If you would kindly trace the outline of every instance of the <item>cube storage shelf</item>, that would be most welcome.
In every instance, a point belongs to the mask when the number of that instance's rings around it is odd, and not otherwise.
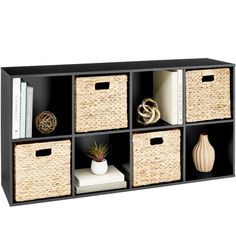
[[[177,184],[235,176],[235,141],[234,86],[235,68],[234,64],[205,58],[200,59],[193,59],[150,61],[65,65],[17,67],[9,67],[1,68],[1,96],[2,100],[1,109],[1,147],[1,182],[10,206],[55,200],[66,199],[110,193],[135,190]],[[53,191],[52,197],[33,199],[24,192],[25,201],[17,201],[16,194],[16,176],[15,155],[15,147],[30,144],[58,142],[56,141],[69,140],[71,149],[69,159],[70,165],[66,167],[67,179],[70,183],[65,194],[58,194]],[[86,77],[95,78],[113,77],[126,75],[122,87],[115,91],[113,96],[120,96],[117,92],[123,91],[126,101],[121,99],[123,104],[119,109],[125,108],[122,113],[123,122],[121,126],[115,124],[114,127],[109,128],[109,123],[105,124],[106,130],[95,129],[76,132],[76,126],[79,122],[76,118],[76,94],[80,93],[80,83],[75,84],[77,79]],[[226,104],[231,115],[224,118],[212,120],[204,120],[201,116],[201,121],[193,122],[187,122],[186,117],[187,110],[186,95],[186,72],[197,70],[209,70],[227,68],[229,72],[230,102]],[[145,97],[153,97],[153,73],[160,70],[182,70],[183,78],[182,91],[183,104],[182,108],[183,118],[182,124],[172,125],[162,120],[152,125],[143,126],[137,122],[137,107]],[[175,156],[175,165],[168,159],[167,167],[175,170],[173,178],[169,182],[165,172],[165,167],[161,170],[164,181],[158,181],[151,179],[151,184],[147,181],[142,184],[134,184],[136,171],[141,165],[134,169],[134,153],[141,149],[135,148],[133,137],[139,134],[153,134],[157,133],[165,134],[165,131],[176,131],[180,134],[180,140],[176,139],[176,149],[180,154]],[[58,121],[58,126],[55,131],[48,135],[43,135],[39,133],[33,124],[32,138],[12,139],[12,82],[14,77],[19,77],[34,87],[33,112],[33,120],[38,113],[48,110],[56,114]],[[75,170],[90,167],[91,160],[86,155],[91,140],[109,144],[108,164],[113,165],[124,174],[128,186],[123,189],[109,190],[98,192],[76,194],[75,187]],[[195,170],[192,158],[192,151],[202,131],[209,135],[209,140],[215,150],[215,163],[212,171],[208,173],[201,173]],[[99,79],[93,86],[89,96],[95,96],[96,89],[109,89],[113,81],[103,81]],[[145,161],[145,170],[139,169],[139,183],[142,183],[142,174],[144,173],[145,178],[149,178],[147,172],[149,168],[149,162]],[[109,96],[110,101],[119,102],[120,97],[111,97],[106,90],[102,98]],[[37,180],[37,172],[34,168],[33,177]],[[212,76],[208,73],[206,79],[212,80]],[[56,164],[54,169],[60,169]],[[38,174],[43,179],[42,172]],[[43,186],[45,191],[49,186]],[[142,153],[142,160],[146,158]],[[135,153],[138,158],[140,153]],[[161,141],[166,142],[164,137]],[[125,171],[124,165],[128,166]],[[85,108],[90,104],[85,104]],[[53,165],[50,170],[54,170]],[[28,163],[24,161],[27,167]],[[61,166],[63,170],[65,166]]]

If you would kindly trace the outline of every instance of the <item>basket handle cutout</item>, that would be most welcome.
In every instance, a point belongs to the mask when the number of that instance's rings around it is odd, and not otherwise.
[[[108,82],[97,82],[99,83],[95,83],[95,90],[104,90],[109,89],[109,87],[110,83]]]
[[[154,138],[150,139],[150,145],[158,145],[163,143],[163,138],[161,137],[157,137],[159,138]]]
[[[36,157],[43,157],[50,156],[52,152],[52,151],[51,147],[50,149],[45,149],[37,150],[36,153]]]
[[[202,82],[210,82],[214,81],[214,75],[206,75],[202,77]]]

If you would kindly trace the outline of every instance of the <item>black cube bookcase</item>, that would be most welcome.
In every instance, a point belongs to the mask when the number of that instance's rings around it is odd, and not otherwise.
[[[234,101],[234,86],[235,69],[234,64],[205,58],[193,59],[126,62],[68,65],[37,66],[21,67],[9,67],[1,68],[1,150],[1,183],[7,198],[10,205],[17,205],[40,202],[63,199],[68,199],[93,195],[126,191],[131,191],[148,188],[222,178],[235,176],[235,135],[234,130],[235,126]],[[71,140],[71,195],[67,196],[21,202],[16,202],[14,198],[14,181],[13,148],[15,144],[25,143],[54,141],[63,139],[67,139]],[[128,127],[123,129],[98,131],[94,132],[80,133],[75,133],[75,119],[74,115],[75,109],[75,80],[76,76],[122,74],[128,74]],[[181,131],[181,178],[179,181],[138,187],[132,187],[133,172],[132,167],[132,133],[147,132],[172,129],[178,127]],[[187,123],[185,119],[186,110],[185,87],[185,72],[188,70],[218,68],[226,68],[230,68],[231,118],[226,119],[205,121],[191,123]],[[183,124],[173,125],[161,120],[155,124],[145,127],[136,122],[136,112],[137,106],[144,98],[152,96],[152,75],[154,71],[163,70],[176,70],[180,68],[183,72]],[[109,143],[111,150],[109,162],[122,171],[121,165],[129,162],[129,172],[125,172],[125,178],[127,182],[127,188],[118,190],[112,190],[76,195],[74,186],[75,182],[74,177],[75,169],[89,167],[89,162],[88,158],[84,158],[90,138]],[[19,77],[30,84],[34,87],[33,119],[41,110],[48,110],[56,113],[60,122],[55,132],[48,135],[41,135],[33,125],[33,131],[32,138],[16,139],[12,139],[12,78]],[[206,174],[197,172],[193,164],[192,157],[192,150],[198,139],[199,135],[203,131],[207,133],[211,136],[210,141],[215,149],[216,153],[216,161],[212,172]]]

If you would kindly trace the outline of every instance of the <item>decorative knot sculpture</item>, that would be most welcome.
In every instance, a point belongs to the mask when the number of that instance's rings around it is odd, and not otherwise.
[[[142,101],[142,103],[137,108],[138,115],[137,120],[137,122],[144,125],[145,126],[147,125],[156,123],[160,118],[161,116],[160,112],[158,109],[158,105],[156,101],[150,98],[147,98]]]
[[[48,134],[54,131],[57,125],[57,120],[54,114],[48,111],[44,111],[36,116],[35,123],[36,126],[40,133],[41,132],[43,134]]]

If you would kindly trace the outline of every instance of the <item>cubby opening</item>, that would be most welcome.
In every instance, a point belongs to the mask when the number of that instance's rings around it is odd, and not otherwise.
[[[234,166],[233,160],[234,156],[233,151],[233,122],[226,122],[228,123],[211,124],[199,125],[186,127],[186,181],[218,177],[229,176],[233,174],[233,164]],[[199,139],[199,134],[204,133],[208,135],[208,138],[215,151],[215,160],[213,168],[211,172],[204,173],[197,171],[194,165],[192,155],[192,151],[194,147],[197,143]]]
[[[130,158],[129,154],[130,150],[129,137],[129,133],[120,133],[106,134],[87,136],[76,137],[75,140],[75,171],[79,171],[82,169],[88,168],[88,172],[90,175],[94,175],[91,171],[91,163],[92,159],[87,156],[90,145],[92,145],[95,141],[98,145],[101,144],[107,144],[109,149],[108,154],[106,158],[108,165],[109,166],[113,165],[116,168],[124,175],[124,179],[127,183],[126,188],[129,188],[130,176]],[[96,191],[89,191],[91,192],[97,192]],[[100,191],[105,191],[103,190],[97,190]],[[108,190],[113,190],[112,188]],[[76,181],[76,176],[75,179]]]
[[[182,119],[183,119],[182,97],[183,79],[182,70],[161,70],[157,71],[152,71],[136,72],[132,73],[132,109],[133,118],[132,116],[133,128],[154,127],[162,127],[174,125],[182,125],[183,123]],[[144,126],[144,125],[137,122],[138,115],[137,108],[142,102],[145,98],[152,98],[157,102],[161,117],[156,123]]]
[[[22,76],[22,81],[26,82],[33,87],[33,112],[32,133],[32,137],[42,137],[64,135],[70,135],[72,131],[72,76],[42,76],[40,77]],[[35,120],[36,116],[44,111],[48,111],[52,112],[55,116],[57,120],[57,126],[54,131],[48,134],[43,134],[36,129]]]

